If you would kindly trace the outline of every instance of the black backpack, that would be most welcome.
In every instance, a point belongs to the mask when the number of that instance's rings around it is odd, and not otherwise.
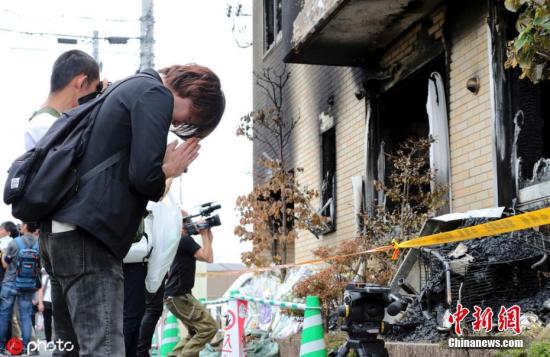
[[[30,222],[37,222],[49,218],[78,191],[79,187],[99,173],[118,162],[127,154],[126,150],[120,151],[103,161],[86,173],[82,174],[77,171],[77,167],[85,150],[98,112],[106,97],[120,84],[131,79],[141,77],[151,77],[146,74],[137,74],[114,84],[98,97],[63,114],[37,143],[35,148],[27,152],[15,160],[10,167],[4,189],[4,203],[12,205],[12,215],[20,220]]]

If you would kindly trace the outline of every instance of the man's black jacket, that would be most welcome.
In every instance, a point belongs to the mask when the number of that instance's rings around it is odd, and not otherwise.
[[[162,169],[168,133],[173,111],[173,95],[163,84],[158,74],[152,70],[146,70],[147,76],[129,80],[113,90],[105,100],[97,115],[85,153],[78,168],[79,172],[87,172],[102,161],[124,148],[128,149],[129,155],[108,169],[100,173],[80,187],[78,193],[59,211],[52,216],[54,220],[75,225],[85,230],[104,243],[115,256],[121,259],[127,254],[149,200],[158,201],[164,193],[165,185],[165,176]]]

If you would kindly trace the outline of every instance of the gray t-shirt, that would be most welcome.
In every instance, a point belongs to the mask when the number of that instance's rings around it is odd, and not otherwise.
[[[19,250],[15,237],[8,245],[5,255],[7,257],[12,258],[12,259],[5,273],[4,277],[3,282],[15,282],[16,278],[17,257]],[[25,246],[29,248],[37,242],[37,238],[33,236],[29,235],[21,236],[25,244]]]

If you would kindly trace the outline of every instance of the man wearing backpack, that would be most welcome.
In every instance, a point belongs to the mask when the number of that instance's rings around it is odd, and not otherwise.
[[[199,140],[213,132],[223,115],[225,102],[219,79],[210,69],[195,64],[173,66],[160,71],[163,78],[156,71],[147,70],[124,81],[112,85],[95,103],[102,103],[96,107],[93,101],[75,110],[83,110],[88,104],[95,119],[83,154],[75,168],[76,172],[85,176],[86,180],[81,179],[76,192],[41,225],[40,248],[44,265],[50,277],[56,337],[77,347],[71,352],[57,352],[57,355],[92,356],[124,356],[123,317],[123,283],[122,258],[127,254],[144,213],[148,200],[157,201],[164,193],[166,179],[181,175],[198,156]],[[177,135],[187,140],[179,146],[174,143],[166,144],[170,123]],[[13,187],[18,188],[19,181],[13,176]]]
[[[36,143],[40,140],[62,113],[77,106],[80,98],[84,97],[96,91],[99,83],[99,67],[94,58],[82,51],[78,50],[71,50],[65,52],[58,57],[54,63],[50,80],[50,92],[46,101],[39,110],[34,113],[29,121],[24,137],[25,150],[29,150],[35,147]]]
[[[11,321],[14,303],[17,297],[22,334],[23,344],[25,348],[30,341],[32,336],[32,324],[33,304],[32,302],[34,294],[39,287],[39,277],[40,267],[39,260],[38,243],[36,238],[33,234],[38,228],[37,224],[29,223],[23,223],[21,229],[22,236],[16,238],[11,241],[8,246],[5,254],[2,259],[2,264],[6,270],[0,294],[0,353],[5,353],[6,340],[7,336],[8,326]]]

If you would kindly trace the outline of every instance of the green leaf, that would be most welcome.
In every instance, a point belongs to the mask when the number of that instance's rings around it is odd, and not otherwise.
[[[515,41],[514,46],[515,50],[519,52],[526,44],[532,40],[532,36],[527,32],[522,32]]]

